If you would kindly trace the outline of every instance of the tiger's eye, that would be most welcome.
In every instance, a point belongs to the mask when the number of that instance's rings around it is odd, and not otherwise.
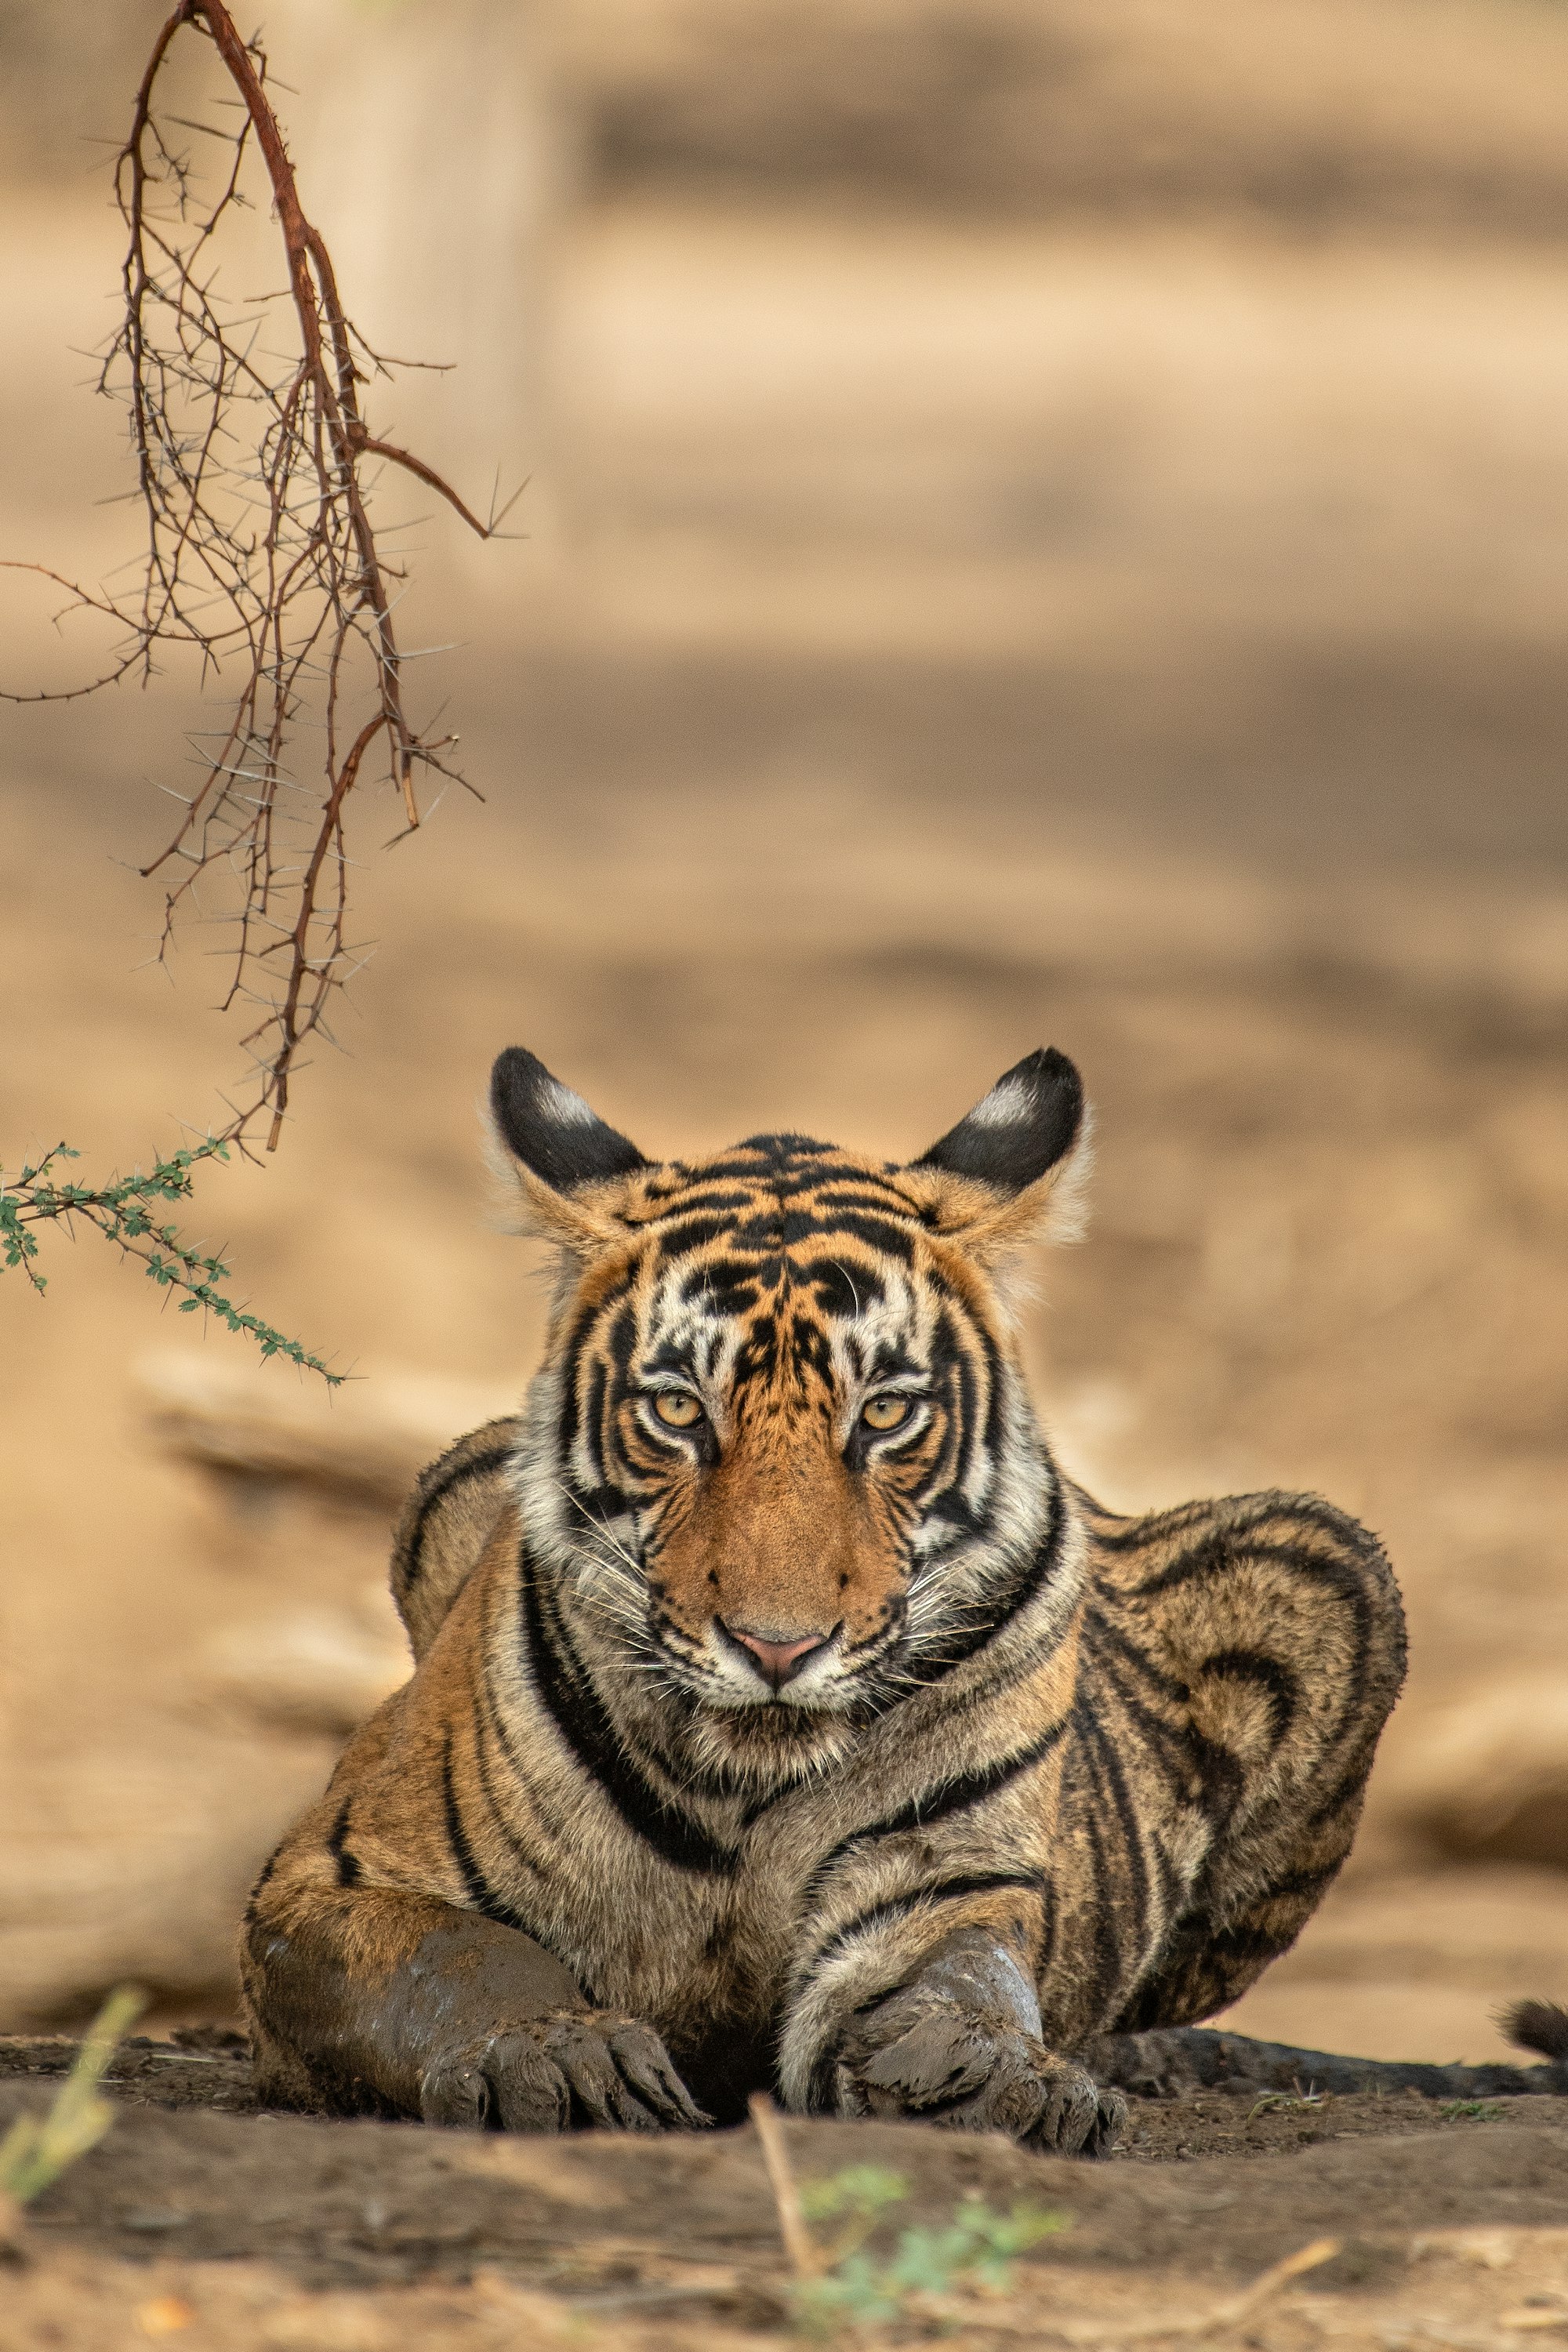
[[[862,1407],[861,1419],[872,1431],[885,1432],[897,1427],[908,1418],[910,1409],[910,1400],[902,1396],[889,1393],[869,1398]]]
[[[689,1392],[680,1391],[663,1391],[656,1393],[652,1399],[653,1410],[657,1417],[668,1426],[679,1429],[689,1429],[702,1418],[702,1410],[697,1399]]]

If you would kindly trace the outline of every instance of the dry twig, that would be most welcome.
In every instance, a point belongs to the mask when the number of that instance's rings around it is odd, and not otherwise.
[[[46,2116],[19,2115],[0,2142],[0,2197],[20,2209],[38,2195],[101,2138],[112,2121],[113,2107],[98,2095],[118,2044],[146,2005],[143,1994],[134,1987],[122,1986],[109,1997],[85,2036],[75,2063]]]
[[[404,574],[379,546],[369,516],[370,469],[394,465],[441,497],[482,538],[495,534],[505,510],[482,522],[429,465],[369,431],[360,387],[394,365],[373,352],[347,317],[326,245],[306,215],[268,85],[268,62],[258,39],[245,40],[222,0],[180,0],[153,46],[114,182],[128,236],[121,322],[103,361],[99,389],[127,401],[149,547],[133,589],[88,591],[41,565],[26,566],[69,591],[70,604],[110,619],[121,632],[107,670],[74,695],[133,676],[150,679],[165,654],[184,649],[226,687],[225,723],[200,739],[202,777],[170,842],[142,871],[165,882],[161,960],[187,915],[227,928],[226,1008],[244,1007],[249,1074],[220,1139],[245,1147],[261,1121],[275,1150],[303,1047],[326,1026],[331,1000],[363,958],[350,934],[346,810],[374,752],[399,798],[403,834],[421,824],[421,782],[460,778],[447,761],[456,737],[421,730],[407,715],[395,614]],[[287,264],[287,289],[245,303],[220,290],[219,254],[258,161]],[[174,115],[165,95],[171,56],[186,32],[211,44],[231,95],[211,105],[227,126]],[[220,168],[198,173],[181,131],[215,142]]]
[[[823,2256],[805,2221],[777,2109],[766,2093],[755,2093],[749,2100],[749,2113],[758,2136],[779,2221],[784,2248],[796,2278],[803,2281],[818,2276],[824,2266]]]

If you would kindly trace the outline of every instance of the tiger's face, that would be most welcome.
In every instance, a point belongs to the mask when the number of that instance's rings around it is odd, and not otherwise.
[[[700,1163],[652,1165],[531,1056],[513,1048],[498,1060],[491,1087],[496,1131],[523,1199],[526,1229],[558,1243],[563,1265],[545,1364],[531,1394],[523,1502],[531,1538],[547,1545],[584,1640],[641,1696],[703,1725],[710,1751],[823,1750],[982,1630],[988,1594],[1029,1560],[1052,1507],[1052,1474],[1019,1374],[997,1267],[1060,1202],[1083,1122],[1078,1075],[1060,1055],[1032,1055],[918,1162],[887,1166],[798,1136],[759,1136]]]

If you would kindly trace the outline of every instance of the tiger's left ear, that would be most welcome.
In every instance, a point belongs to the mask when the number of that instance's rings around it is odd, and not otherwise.
[[[962,1238],[984,1260],[1030,1240],[1076,1240],[1082,1231],[1082,1192],[1089,1168],[1089,1117],[1079,1072],[1068,1058],[1053,1049],[1037,1049],[1005,1073],[974,1108],[905,1171],[907,1177],[927,1180],[920,1187],[937,1229]]]

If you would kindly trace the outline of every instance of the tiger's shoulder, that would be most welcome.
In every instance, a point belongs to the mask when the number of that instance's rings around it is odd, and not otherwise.
[[[416,1663],[423,1659],[476,1564],[483,1555],[503,1513],[516,1502],[510,1471],[521,1432],[519,1419],[510,1416],[491,1422],[464,1436],[420,1474],[395,1533],[390,1578],[393,1596],[409,1639]]]

